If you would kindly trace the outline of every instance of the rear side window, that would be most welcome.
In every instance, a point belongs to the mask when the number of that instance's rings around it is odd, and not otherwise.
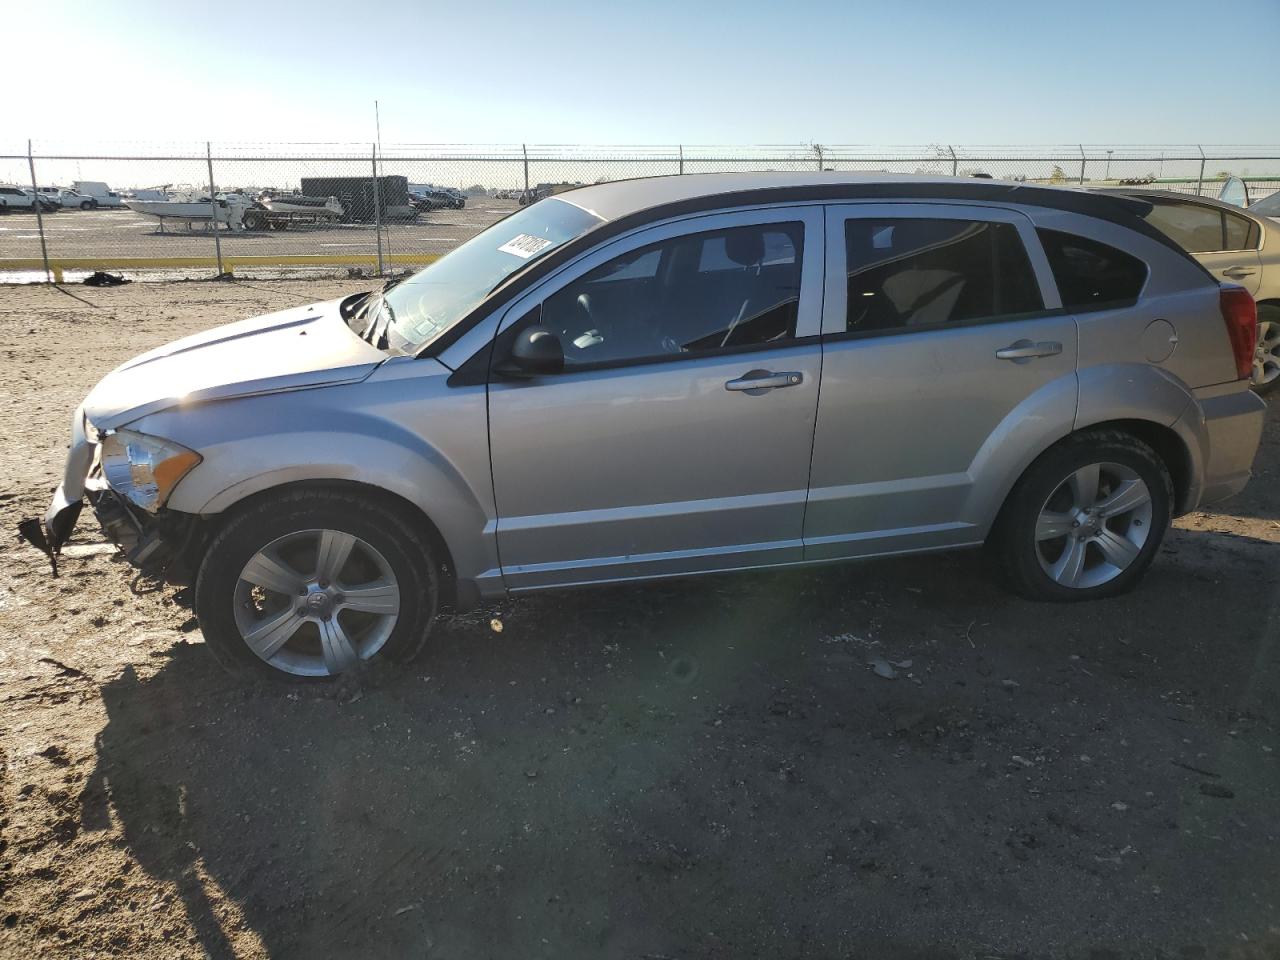
[[[1047,229],[1038,229],[1038,233],[1056,281],[1065,309],[1077,312],[1130,305],[1136,301],[1147,279],[1148,271],[1145,263],[1129,254],[1108,245],[1071,234]]]
[[[1245,218],[1214,207],[1196,203],[1146,198],[1152,205],[1151,211],[1143,218],[1191,254],[1233,250],[1256,249],[1259,237],[1255,236],[1252,222]]]
[[[1237,250],[1256,249],[1260,238],[1254,237],[1254,223],[1246,218],[1224,212],[1224,216],[1226,236],[1226,245],[1224,249],[1233,251]]]
[[[1038,284],[1015,226],[1006,223],[944,219],[851,219],[846,222],[847,306],[846,333],[923,329],[1037,312],[1044,308]]]

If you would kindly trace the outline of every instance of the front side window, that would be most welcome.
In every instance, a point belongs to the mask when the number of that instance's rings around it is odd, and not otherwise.
[[[786,341],[796,334],[804,226],[798,222],[738,227],[671,238],[631,251],[595,268],[548,297],[542,306],[541,322],[561,336],[567,368],[669,357]]]
[[[1057,284],[1064,308],[1076,312],[1125,306],[1135,302],[1147,280],[1147,267],[1142,261],[1109,245],[1060,231],[1039,229],[1038,233]]]
[[[846,333],[920,329],[1032,313],[1043,309],[1043,302],[1035,276],[1015,226],[1006,223],[944,219],[905,218],[899,219],[849,219],[845,226],[847,285]]]

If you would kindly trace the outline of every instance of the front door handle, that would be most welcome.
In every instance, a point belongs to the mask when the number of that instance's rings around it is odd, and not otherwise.
[[[1062,353],[1062,343],[1054,341],[1047,341],[1035,342],[1025,339],[1021,339],[1006,347],[996,351],[995,356],[1000,359],[1009,360],[1016,362],[1038,358],[1058,355]]]
[[[1228,268],[1223,271],[1224,276],[1236,279],[1253,275],[1256,269],[1239,266],[1234,266]]]
[[[726,390],[747,392],[751,396],[772,389],[778,389],[797,385],[803,382],[803,374],[798,371],[775,372],[761,369],[757,369],[748,372],[741,377],[724,383]]]

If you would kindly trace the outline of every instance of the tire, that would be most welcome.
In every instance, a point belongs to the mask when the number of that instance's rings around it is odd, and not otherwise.
[[[229,519],[207,548],[196,583],[195,610],[208,647],[220,664],[234,674],[277,681],[316,682],[359,671],[374,661],[407,662],[422,648],[437,612],[439,567],[426,540],[416,533],[413,519],[376,499],[345,491],[306,489],[261,498]],[[342,556],[342,545],[350,544],[346,559],[326,564],[323,556]],[[256,638],[257,652],[245,635]],[[328,566],[332,580],[322,577]]]
[[[79,208],[83,211],[87,211],[93,209],[95,205],[93,201],[89,200],[85,200],[80,203]]]
[[[1252,388],[1256,394],[1266,396],[1280,388],[1280,304],[1270,303],[1258,304],[1258,345],[1255,358]]]
[[[1066,602],[1090,600],[1120,595],[1135,586],[1151,564],[1171,521],[1173,489],[1168,469],[1151,447],[1122,430],[1095,430],[1070,436],[1041,455],[1024,473],[1007,498],[986,545],[988,552],[1010,589],[1027,599]],[[1089,503],[1088,513],[1080,511],[1080,503]]]

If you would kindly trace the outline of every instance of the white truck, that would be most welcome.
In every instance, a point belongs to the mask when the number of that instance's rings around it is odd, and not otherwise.
[[[90,201],[90,208],[124,208],[124,201],[117,192],[111,190],[105,182],[87,181],[75,181],[72,186],[75,193]]]

